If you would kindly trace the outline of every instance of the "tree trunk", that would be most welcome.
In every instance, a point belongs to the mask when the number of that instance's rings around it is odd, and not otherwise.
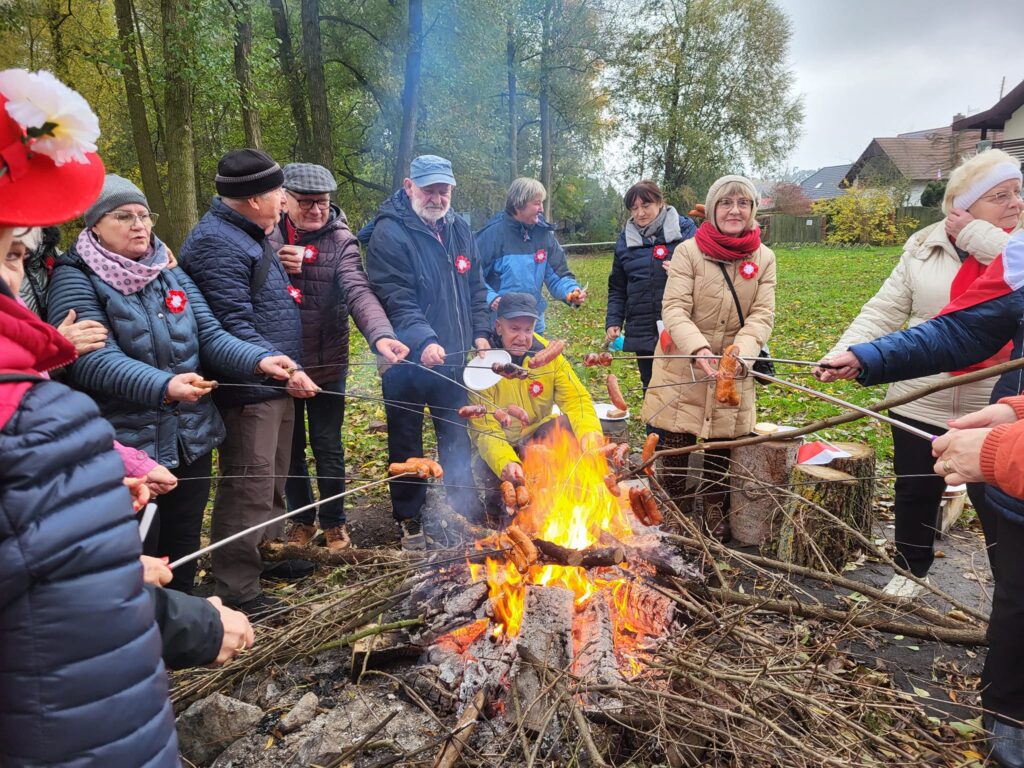
[[[506,56],[508,99],[509,183],[519,175],[518,164],[517,69],[517,54],[515,40],[515,28],[512,20],[507,21],[506,38]]]
[[[320,16],[320,0],[301,0],[301,18],[303,38],[303,55],[312,131],[312,153],[313,161],[329,169],[333,169],[332,135],[321,49]]]
[[[198,220],[196,201],[196,181],[192,155],[193,141],[191,112],[192,108],[188,77],[191,54],[191,39],[186,27],[190,0],[161,0],[163,53],[166,64],[166,75],[164,103],[167,125],[166,153],[168,168],[169,196],[167,202],[169,244],[172,250],[178,250],[188,233]]]
[[[677,59],[673,69],[672,92],[670,99],[669,113],[666,120],[666,124],[669,132],[666,143],[664,160],[665,186],[667,191],[674,192],[682,186],[678,170],[677,161],[679,125],[678,114],[681,83],[681,74],[680,63]]]
[[[551,220],[552,182],[552,142],[551,119],[549,99],[551,56],[553,25],[554,0],[546,0],[542,18],[542,37],[540,54],[539,107],[541,150],[541,181],[547,192],[545,200],[545,218]]]
[[[68,52],[61,27],[66,20],[71,16],[69,3],[67,14],[62,11],[60,0],[47,0],[45,14],[46,22],[51,41],[52,63],[54,73],[58,79],[70,87],[74,88],[68,65],[71,54]]]
[[[236,37],[234,51],[234,68],[239,90],[241,113],[246,145],[251,148],[261,148],[262,136],[259,112],[255,102],[249,59],[251,52],[253,38],[251,8],[248,0],[236,0],[233,5],[236,17]]]
[[[408,19],[407,42],[402,99],[402,120],[392,180],[392,188],[397,189],[401,186],[413,157],[419,105],[423,42],[422,26],[423,18],[423,9],[422,0],[408,0]]]
[[[297,137],[297,151],[300,159],[307,160],[312,157],[310,131],[303,96],[301,77],[295,63],[287,15],[282,0],[269,0],[278,44],[278,56],[279,64],[287,85],[290,106]]]
[[[133,17],[133,0],[113,0],[120,47],[123,59],[121,71],[124,81],[125,91],[134,144],[139,165],[143,189],[151,210],[162,216],[156,226],[157,236],[164,240],[168,239],[169,220],[166,214],[166,208],[155,157],[155,153],[147,117],[136,53]]]

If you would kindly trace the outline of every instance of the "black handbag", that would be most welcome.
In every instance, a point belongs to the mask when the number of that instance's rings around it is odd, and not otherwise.
[[[753,370],[763,374],[775,376],[776,372],[774,362],[765,358],[770,358],[770,351],[767,346],[762,346],[757,359],[752,366]],[[745,322],[739,299],[733,284],[723,263],[717,262],[720,269],[732,295],[739,319],[741,327]],[[755,377],[758,384],[767,385],[771,382]]]

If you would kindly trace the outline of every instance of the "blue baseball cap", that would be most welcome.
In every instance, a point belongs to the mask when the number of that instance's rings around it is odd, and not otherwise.
[[[410,165],[410,178],[418,187],[424,187],[432,184],[443,183],[455,186],[456,182],[450,161],[444,158],[433,155],[422,155],[413,159]]]

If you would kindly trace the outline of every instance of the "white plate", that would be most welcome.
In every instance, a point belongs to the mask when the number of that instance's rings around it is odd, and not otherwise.
[[[508,351],[501,349],[492,349],[486,351],[483,357],[474,355],[465,368],[463,378],[467,387],[478,391],[486,389],[499,382],[502,377],[491,370],[492,363],[511,363],[511,356]]]
[[[625,420],[630,416],[628,409],[624,416],[608,416],[609,411],[618,409],[611,403],[594,402],[594,406],[598,416],[602,420],[612,421]]]

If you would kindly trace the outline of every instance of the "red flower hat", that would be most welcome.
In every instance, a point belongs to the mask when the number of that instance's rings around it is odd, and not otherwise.
[[[165,299],[165,303],[169,311],[176,314],[183,312],[188,302],[185,292],[180,290],[169,290]]]

